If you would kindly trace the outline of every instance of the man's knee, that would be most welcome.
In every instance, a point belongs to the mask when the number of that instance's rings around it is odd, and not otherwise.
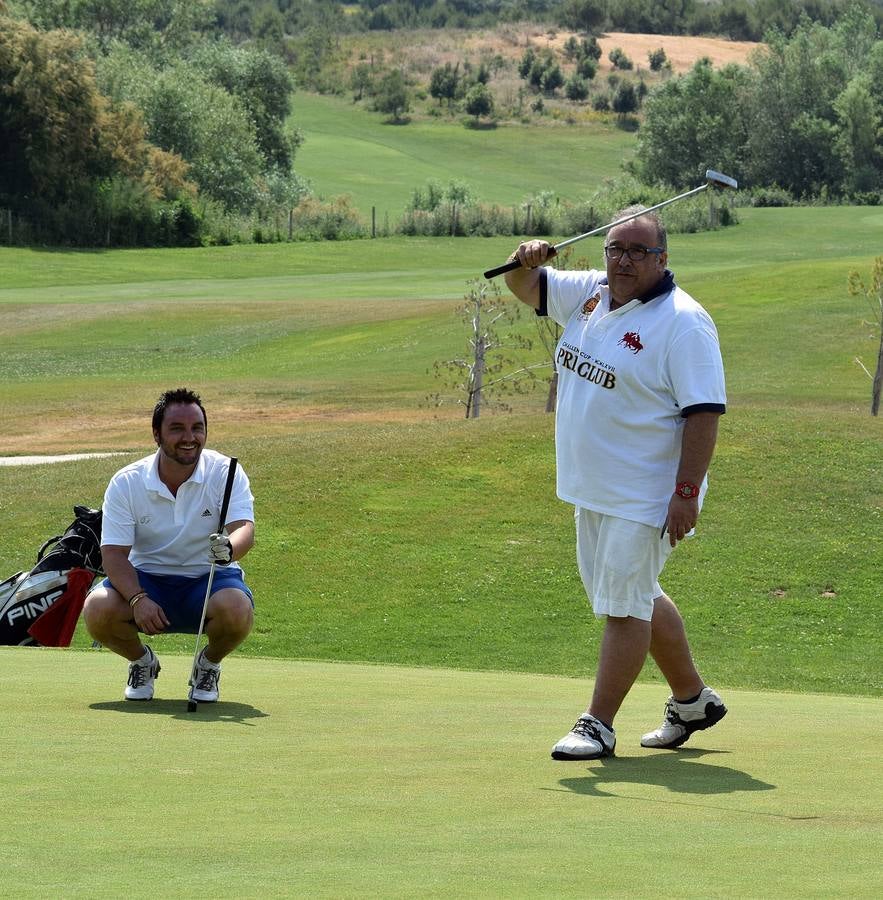
[[[88,631],[95,638],[105,635],[108,629],[113,628],[123,622],[131,619],[130,612],[123,598],[115,590],[101,586],[94,588],[85,598],[82,616]]]
[[[253,624],[254,611],[250,598],[243,592],[237,589],[228,588],[211,595],[207,617],[211,619],[213,627],[219,627],[226,631],[241,634],[250,632]]]
[[[87,596],[84,602],[83,617],[87,625],[105,623],[118,618],[118,614],[121,607],[121,598],[116,592],[103,586],[99,586],[92,590]]]

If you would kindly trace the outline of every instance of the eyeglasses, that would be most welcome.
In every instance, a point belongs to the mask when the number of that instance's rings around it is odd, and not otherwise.
[[[604,251],[606,258],[612,260],[619,260],[625,253],[630,260],[635,262],[644,260],[648,253],[653,254],[659,254],[665,252],[665,248],[657,247],[647,248],[640,246],[625,248],[614,244],[609,246],[605,246]]]

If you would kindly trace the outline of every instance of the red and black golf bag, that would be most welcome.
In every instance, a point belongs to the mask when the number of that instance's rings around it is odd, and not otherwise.
[[[102,511],[81,506],[74,506],[75,519],[62,535],[48,539],[38,551],[36,565],[28,572],[20,572],[0,583],[0,645],[37,645],[61,647],[70,645],[86,596],[96,576],[102,573],[100,544]]]

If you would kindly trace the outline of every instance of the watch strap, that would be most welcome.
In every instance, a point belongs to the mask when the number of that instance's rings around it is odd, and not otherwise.
[[[682,481],[677,483],[674,493],[680,497],[686,499],[693,499],[699,496],[700,490],[699,486],[687,481]]]

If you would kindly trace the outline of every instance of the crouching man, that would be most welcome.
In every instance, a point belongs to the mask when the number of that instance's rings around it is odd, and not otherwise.
[[[152,426],[157,452],[123,468],[112,477],[103,502],[102,559],[107,578],[88,594],[83,615],[92,638],[129,661],[126,700],[152,700],[161,665],[153,650],[142,642],[141,634],[198,633],[212,561],[216,564],[204,627],[208,640],[192,671],[193,699],[202,703],[218,701],[221,661],[245,640],[252,629],[254,602],[238,562],[254,545],[253,497],[246,474],[237,466],[228,509],[226,529],[217,534],[229,459],[206,447],[207,418],[199,395],[185,388],[163,392],[154,408]]]

